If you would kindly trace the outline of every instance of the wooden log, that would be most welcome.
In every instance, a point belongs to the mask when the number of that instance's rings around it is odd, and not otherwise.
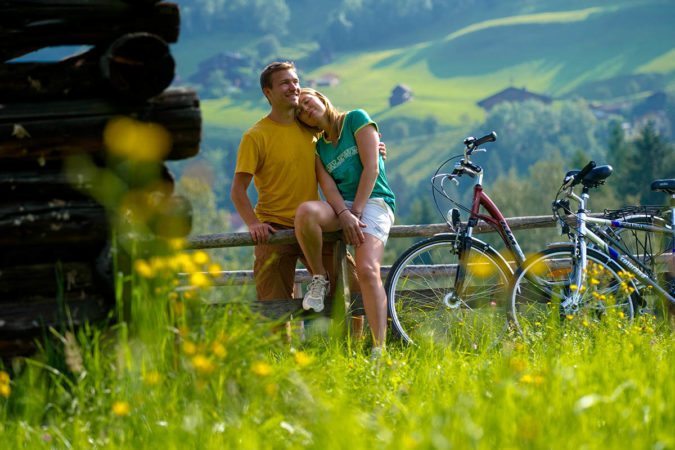
[[[107,48],[99,47],[56,63],[9,63],[0,65],[0,88],[1,98],[6,102],[51,100],[65,98],[104,97],[146,99],[159,94],[171,84],[175,73],[175,62],[165,41],[158,36],[148,33],[131,33],[118,38]]]
[[[174,160],[192,157],[198,153],[201,136],[201,116],[198,97],[194,91],[183,89],[171,89],[154,98],[139,104],[117,103],[103,99],[82,100],[67,102],[20,103],[0,105],[0,158],[36,160],[62,159],[70,155],[85,153],[103,157],[105,153],[103,138],[103,132],[107,123],[112,119],[121,116],[127,116],[139,121],[160,124],[170,133],[172,140],[168,154],[165,159]]]
[[[0,269],[0,299],[33,295],[51,296],[55,298],[59,290],[58,282],[62,283],[63,293],[76,293],[85,290],[92,291],[95,287],[94,269],[91,262],[63,262],[57,271],[57,262],[52,263],[42,263],[31,265],[16,265]],[[57,280],[61,271],[62,280]],[[0,311],[4,301],[0,300]]]
[[[80,292],[66,294],[63,299],[63,308],[54,298],[37,295],[21,298],[4,299],[0,306],[0,338],[4,339],[37,334],[45,327],[68,328],[90,322],[101,321],[109,316],[111,305],[106,297],[100,294],[82,291]]]
[[[136,98],[148,98],[158,95],[170,85],[175,75],[175,62],[166,43],[158,36],[148,33],[132,33],[121,37],[111,44],[101,60],[101,70],[104,78],[114,89],[118,93],[124,96]]]
[[[111,2],[99,1],[43,2],[14,0],[0,2],[0,61],[7,61],[38,49],[51,46],[78,45],[96,45],[110,42],[122,35],[137,32],[147,32],[160,36],[165,42],[174,43],[178,40],[180,20],[178,5],[170,3],[162,3],[151,5],[146,2]]]
[[[29,199],[43,199],[47,200],[60,199],[82,199],[87,197],[84,191],[91,189],[93,181],[88,173],[76,174],[69,178],[64,172],[62,168],[57,166],[41,167],[36,163],[34,168],[28,168],[5,171],[5,168],[0,169],[0,199],[11,199],[16,202]]]
[[[104,243],[108,238],[108,223],[105,212],[102,206],[91,200],[55,200],[48,202],[28,201],[24,202],[0,203],[0,247],[5,246],[9,248],[19,246],[24,247],[48,245],[58,245],[92,243]]]
[[[187,240],[187,249],[195,249],[223,248],[255,245],[248,232],[240,232],[238,233],[221,233],[193,236]],[[396,225],[392,227],[389,236],[390,238],[431,237],[437,234],[451,232],[450,227],[444,223],[438,224],[406,225]],[[540,228],[549,228],[557,226],[557,221],[550,215],[544,216],[535,216],[506,218],[507,222],[513,231]],[[297,242],[293,230],[281,230],[270,237],[270,244],[284,244]],[[480,234],[496,231],[487,223],[480,221],[474,229],[474,233]],[[324,242],[333,242],[340,238],[340,231],[331,233],[323,233]],[[576,219],[574,215],[566,218],[568,223],[573,224]],[[603,213],[593,213],[592,216],[601,216]]]

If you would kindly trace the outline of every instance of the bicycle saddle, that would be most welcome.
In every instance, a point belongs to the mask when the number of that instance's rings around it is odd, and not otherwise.
[[[601,166],[597,166],[590,171],[583,179],[581,182],[584,186],[589,188],[596,187],[604,183],[604,180],[608,178],[612,174],[613,170],[612,166],[608,165],[603,165]],[[580,170],[571,170],[566,173],[565,178],[572,177],[580,172]]]
[[[659,191],[664,192],[670,194],[675,194],[675,179],[660,179],[652,182],[651,187],[651,191]]]

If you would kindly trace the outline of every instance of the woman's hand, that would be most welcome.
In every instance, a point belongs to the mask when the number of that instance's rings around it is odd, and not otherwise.
[[[343,231],[343,235],[346,243],[357,247],[362,244],[365,240],[362,229],[368,226],[359,219],[359,218],[350,211],[347,210],[338,216]]]

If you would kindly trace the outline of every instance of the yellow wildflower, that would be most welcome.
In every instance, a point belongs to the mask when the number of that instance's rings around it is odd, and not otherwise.
[[[8,385],[10,384],[0,384],[0,396],[7,398],[11,395],[11,387]]]
[[[590,284],[595,285],[599,285],[600,283],[600,281],[599,280],[595,278],[591,278],[590,280]]]
[[[570,290],[575,291],[579,290],[578,289],[578,286],[575,284],[571,284],[570,286]]]
[[[253,373],[261,377],[265,377],[270,375],[272,372],[272,367],[267,363],[263,361],[258,361],[253,364],[251,369]]]
[[[8,373],[0,370],[0,384],[8,384],[10,381],[10,377]]]
[[[152,386],[159,384],[161,380],[161,376],[159,372],[157,371],[150,371],[144,375],[143,380],[145,384]]]
[[[305,352],[301,351],[299,351],[295,353],[294,357],[295,361],[300,367],[304,367],[312,363],[313,361],[313,357]]]
[[[214,264],[216,263],[209,265],[208,269],[208,273],[213,276],[215,276],[220,275],[220,274],[222,271],[222,267],[218,264]]]
[[[197,347],[193,342],[189,341],[185,341],[183,344],[182,348],[184,353],[189,356],[194,355],[197,351]]]
[[[210,374],[215,370],[215,366],[213,362],[208,358],[202,355],[197,355],[192,358],[192,364],[196,371],[202,374]]]
[[[168,242],[170,247],[175,250],[180,250],[184,248],[186,243],[184,239],[176,238],[178,239],[172,239]]]
[[[570,314],[568,314],[567,316],[566,314],[566,319],[569,320],[573,320],[574,318],[574,316]]]
[[[545,380],[544,376],[538,375],[524,374],[520,379],[521,383],[538,385],[542,384]]]
[[[128,416],[130,412],[130,405],[125,401],[115,401],[112,406],[112,410],[113,414],[119,417]]]
[[[209,255],[204,251],[198,251],[193,254],[193,261],[197,264],[203,265],[209,262]]]
[[[172,136],[162,125],[153,123],[143,122],[127,117],[115,117],[106,124],[103,135],[104,142],[109,152],[116,156],[137,161],[162,161],[171,148]]]
[[[194,272],[190,277],[190,283],[192,286],[201,287],[207,287],[211,284],[209,279],[204,273],[200,272]]]
[[[225,358],[227,354],[227,351],[225,347],[222,343],[218,342],[214,342],[212,345],[212,351],[215,356],[221,359]]]
[[[147,261],[140,259],[134,262],[134,268],[137,273],[141,276],[145,278],[152,278],[154,275],[154,271]]]

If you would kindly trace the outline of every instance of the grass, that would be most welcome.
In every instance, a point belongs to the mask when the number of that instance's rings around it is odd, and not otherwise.
[[[369,361],[367,343],[327,336],[317,324],[307,330],[304,342],[296,338],[289,344],[273,331],[274,323],[262,321],[241,305],[212,307],[204,302],[201,291],[179,296],[173,292],[172,271],[210,266],[204,252],[137,263],[131,287],[133,321],[104,329],[85,327],[75,331],[60,330],[43,352],[31,358],[15,360],[3,370],[11,375],[9,395],[0,388],[0,440],[6,448],[354,448],[673,448],[675,340],[670,325],[645,316],[629,324],[612,315],[599,324],[569,320],[564,324],[552,323],[527,339],[513,335],[496,346],[456,340],[445,345],[421,341],[418,347],[405,347],[392,342],[384,359]],[[191,283],[206,285],[200,278]]]

